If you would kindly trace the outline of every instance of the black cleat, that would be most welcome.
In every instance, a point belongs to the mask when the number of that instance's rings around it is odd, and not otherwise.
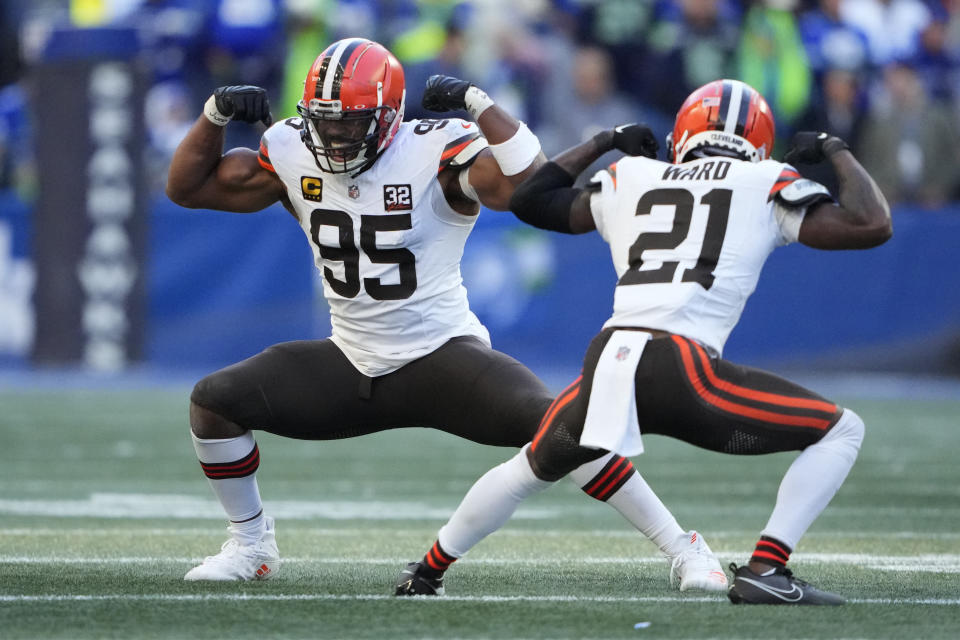
[[[419,562],[410,562],[400,574],[396,585],[395,596],[414,596],[418,595],[439,596],[444,594],[443,579],[443,572],[434,570]]]
[[[746,566],[738,567],[732,563],[728,566],[734,575],[733,583],[728,592],[728,597],[733,604],[764,604],[781,605],[785,604],[806,605],[842,605],[846,601],[840,595],[820,590],[804,581],[794,577],[789,568],[775,568],[772,573],[761,575],[754,572]]]

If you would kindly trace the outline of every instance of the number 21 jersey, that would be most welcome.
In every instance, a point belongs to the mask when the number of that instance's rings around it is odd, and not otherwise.
[[[754,163],[719,157],[703,158],[680,164],[670,164],[642,157],[629,157],[596,174],[588,187],[597,191],[591,196],[591,211],[599,233],[608,242],[618,278],[613,313],[604,327],[642,327],[666,331],[695,340],[718,356],[756,286],[765,260],[776,247],[795,241],[807,206],[830,196],[823,186],[802,178],[791,166],[771,160]]]

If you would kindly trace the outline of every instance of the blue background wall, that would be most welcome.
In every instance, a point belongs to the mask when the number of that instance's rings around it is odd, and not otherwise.
[[[887,369],[960,375],[960,277],[956,271],[960,247],[960,206],[942,211],[894,210],[894,238],[878,249],[855,252],[821,252],[796,245],[775,251],[768,262],[755,292],[728,343],[724,356],[741,362],[774,368],[811,368]],[[253,354],[277,341],[329,336],[327,308],[315,290],[317,274],[307,242],[297,223],[279,206],[248,215],[182,209],[159,197],[151,206],[146,362],[166,368],[205,369],[225,365]],[[507,213],[483,212],[467,245],[463,263],[464,277],[474,309],[491,331],[495,346],[538,369],[578,367],[583,349],[609,315],[615,278],[607,247],[597,235],[571,236],[541,232],[524,226]],[[0,196],[0,223],[13,229],[12,255],[22,259],[30,254],[29,210],[9,194]]]
[[[960,284],[955,263],[960,252],[960,208],[939,212],[896,209],[894,238],[879,249],[855,252],[821,252],[794,245],[773,253],[742,319],[729,340],[725,355],[731,359],[766,366],[805,366],[888,367],[946,373],[950,367],[945,350],[953,336],[960,335]],[[275,341],[328,336],[329,322],[325,308],[314,292],[315,272],[307,242],[295,221],[279,206],[252,216],[185,210],[160,199],[152,210],[149,294],[148,359],[161,365],[222,365],[254,353]],[[585,346],[610,313],[615,278],[607,247],[596,234],[571,237],[528,229],[506,213],[484,211],[466,247],[463,273],[474,309],[491,331],[495,346],[535,366],[577,366]]]

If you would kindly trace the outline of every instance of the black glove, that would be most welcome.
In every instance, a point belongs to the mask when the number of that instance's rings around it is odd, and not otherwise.
[[[645,125],[632,123],[617,126],[613,130],[613,147],[631,156],[641,156],[656,159],[659,145],[651,129]]]
[[[846,142],[839,138],[824,132],[804,131],[795,134],[791,142],[791,146],[784,156],[784,161],[788,163],[816,164],[837,152],[849,148]]]
[[[465,95],[472,83],[450,76],[440,75],[433,75],[428,78],[421,103],[423,108],[435,112],[445,112],[466,109],[465,100]]]
[[[215,101],[217,109],[221,114],[243,122],[253,123],[259,121],[268,126],[273,122],[266,90],[260,87],[249,85],[234,85],[217,88],[214,93]]]

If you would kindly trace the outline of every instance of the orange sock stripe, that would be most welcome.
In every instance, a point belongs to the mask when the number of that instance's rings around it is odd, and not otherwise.
[[[693,347],[699,358],[708,381],[716,389],[741,397],[760,402],[788,407],[821,411],[828,414],[832,417],[837,409],[835,404],[815,399],[795,397],[761,391],[740,386],[725,380],[718,378],[710,365],[704,349],[699,345],[691,341],[686,342]],[[673,340],[677,341],[679,337],[675,336]]]
[[[437,562],[434,556],[434,550],[431,548],[425,556],[425,560],[430,567],[436,570],[442,571],[447,568],[441,564]]]
[[[582,375],[561,392],[548,409],[542,420],[531,444],[531,451],[535,450],[539,441],[546,432],[558,412],[570,403],[579,394],[579,384],[582,379]]]
[[[628,464],[628,466],[621,471],[612,482],[608,483],[606,487],[599,495],[595,496],[598,500],[605,500],[617,489],[625,483],[628,478],[634,471],[632,464]]]
[[[235,478],[249,476],[258,470],[260,459],[258,447],[255,445],[252,452],[239,461],[224,463],[206,463],[200,462],[203,471],[206,476],[212,479]]]
[[[443,551],[439,544],[439,541],[437,541],[432,548],[432,550],[437,558],[447,564],[451,563],[457,559]]]
[[[751,557],[755,557],[769,559],[774,561],[780,564],[785,564],[785,559],[777,555],[773,554],[763,551],[755,550]]]
[[[766,540],[760,540],[756,546],[756,550],[766,553],[772,553],[780,555],[784,562],[789,558],[790,553],[781,546]],[[761,547],[766,547],[769,549],[761,549]]]
[[[439,571],[445,571],[457,558],[448,555],[439,546],[438,540],[431,548],[424,557],[425,560],[430,567]]]
[[[603,486],[607,479],[621,467],[624,462],[628,465],[629,469],[633,468],[629,460],[620,456],[615,456],[608,464],[605,471],[601,471],[602,476],[589,483],[583,490],[590,495],[596,497],[595,494],[599,488]]]
[[[777,413],[770,411],[755,408],[723,399],[709,391],[696,370],[690,348],[684,340],[674,336],[674,340],[679,346],[687,377],[698,395],[706,402],[726,412],[762,421],[792,426],[810,427],[825,430],[831,426],[831,420]]]

